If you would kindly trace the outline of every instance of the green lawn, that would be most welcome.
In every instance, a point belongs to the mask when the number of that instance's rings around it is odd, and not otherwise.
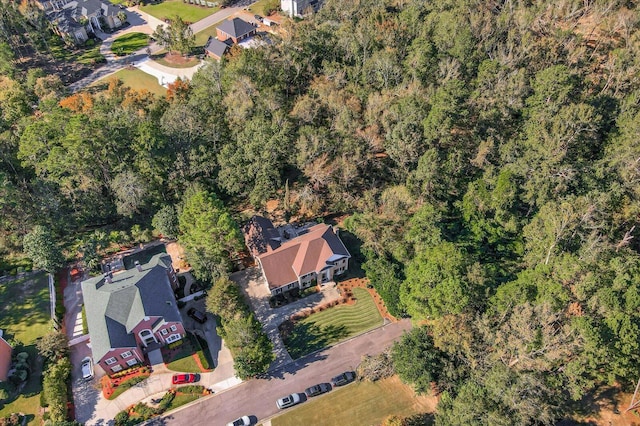
[[[217,33],[216,32],[216,25],[215,25],[208,27],[203,30],[199,32],[195,35],[195,46],[196,48],[200,47],[204,47],[204,46],[208,40],[209,37],[211,36],[215,38]]]
[[[194,23],[210,15],[219,10],[219,7],[215,7],[211,8],[185,3],[181,0],[166,0],[157,4],[151,4],[139,7],[141,10],[161,20],[168,18],[171,18],[176,15],[180,16],[185,22]]]
[[[300,406],[288,410],[283,414],[271,420],[272,426],[288,426],[307,425],[340,426],[349,424],[368,425],[380,425],[385,418],[391,415],[396,415],[405,417],[421,413],[428,413],[434,411],[436,399],[432,397],[419,396],[408,386],[404,384],[395,376],[390,378],[374,382],[359,382],[340,388],[336,388],[327,394],[313,398]]]
[[[178,372],[199,373],[201,372],[201,370],[195,361],[193,357],[193,353],[189,351],[189,353],[177,358],[173,361],[166,365],[168,369],[174,371]]]
[[[199,373],[203,371],[200,368],[193,357],[194,353],[198,356],[203,367],[208,368],[210,364],[199,341],[199,339],[191,334],[188,335],[183,344],[179,347],[178,352],[168,355],[172,358],[169,360],[165,358],[166,365],[169,370],[180,372],[184,372]]]
[[[116,54],[121,56],[130,54],[139,50],[143,48],[149,44],[149,38],[147,34],[136,32],[132,32],[119,37],[114,41],[111,47],[112,52]]]
[[[179,395],[176,395],[166,410],[167,412],[175,409],[183,405],[187,404],[200,398],[203,395],[191,394],[183,394]]]
[[[357,301],[355,305],[339,305],[314,314],[296,323],[292,330],[283,337],[284,342],[290,355],[295,359],[317,350],[336,343],[347,338],[380,326],[384,322],[371,296],[366,290],[356,287],[353,291]]]
[[[27,278],[6,282],[0,286],[0,300],[8,302],[0,304],[0,329],[3,329],[8,337],[20,341],[25,346],[19,351],[25,351],[29,353],[32,370],[29,380],[16,399],[5,405],[0,411],[0,418],[15,412],[22,412],[29,415],[29,424],[40,424],[41,420],[39,413],[41,385],[41,365],[37,360],[36,340],[51,330],[51,323],[49,303],[48,278],[47,274],[41,273]]]
[[[267,10],[271,9],[273,10],[277,9],[280,5],[280,0],[259,0],[247,9],[254,14],[258,14],[262,16],[267,16]]]
[[[33,344],[37,338],[41,337],[51,330],[51,322],[49,302],[48,277],[44,272],[27,278],[6,282],[0,286],[0,300],[7,302],[0,304],[0,327],[10,336],[18,340],[27,346]]]
[[[157,78],[142,71],[137,68],[132,69],[123,69],[90,85],[93,86],[104,86],[105,91],[109,80],[114,77],[120,79],[123,83],[126,86],[136,90],[140,90],[145,89],[156,95],[162,96],[166,95],[166,89],[159,84]]]

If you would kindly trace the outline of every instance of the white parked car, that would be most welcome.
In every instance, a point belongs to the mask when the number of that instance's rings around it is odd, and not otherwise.
[[[88,380],[92,379],[94,375],[93,364],[92,359],[89,357],[84,357],[81,363],[81,367],[82,377],[83,379]]]
[[[250,416],[243,416],[233,421],[228,423],[227,426],[249,426],[251,425],[251,421],[249,417]]]

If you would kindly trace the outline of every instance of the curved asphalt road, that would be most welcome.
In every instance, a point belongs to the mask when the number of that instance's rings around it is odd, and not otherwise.
[[[149,423],[153,425],[190,426],[221,426],[243,415],[249,415],[254,420],[263,421],[279,413],[275,403],[276,399],[291,393],[304,392],[305,388],[320,382],[328,382],[334,376],[346,370],[355,370],[362,356],[366,354],[374,355],[380,353],[407,330],[411,328],[410,320],[403,320],[396,323],[391,323],[333,347],[305,357],[272,372],[269,378],[251,380],[228,390]]]

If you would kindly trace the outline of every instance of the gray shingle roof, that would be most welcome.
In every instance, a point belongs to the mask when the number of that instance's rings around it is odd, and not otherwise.
[[[221,58],[229,47],[227,43],[217,40],[216,38],[210,37],[207,43],[204,47],[205,51],[209,52],[218,57]]]
[[[217,28],[232,37],[238,38],[247,34],[256,29],[252,24],[251,24],[241,19],[236,17],[236,18],[222,22]]]
[[[50,21],[56,25],[62,31],[66,33],[71,33],[78,29],[83,28],[83,26],[76,22],[73,17],[71,11],[64,9],[64,10],[51,13],[48,16]]]
[[[93,355],[97,363],[111,348],[136,346],[135,338],[131,333],[132,329],[146,317],[160,316],[166,321],[181,321],[181,317],[177,307],[173,291],[166,272],[171,263],[171,257],[167,254],[163,253],[155,256],[146,264],[142,266],[141,273],[136,269],[128,270],[113,276],[112,283],[107,283],[102,275],[82,282],[82,288]]]

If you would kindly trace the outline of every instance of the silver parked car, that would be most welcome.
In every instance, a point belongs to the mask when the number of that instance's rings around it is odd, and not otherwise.
[[[276,404],[278,408],[283,409],[288,408],[297,404],[300,403],[301,399],[299,394],[295,393],[281,398],[277,400]]]

